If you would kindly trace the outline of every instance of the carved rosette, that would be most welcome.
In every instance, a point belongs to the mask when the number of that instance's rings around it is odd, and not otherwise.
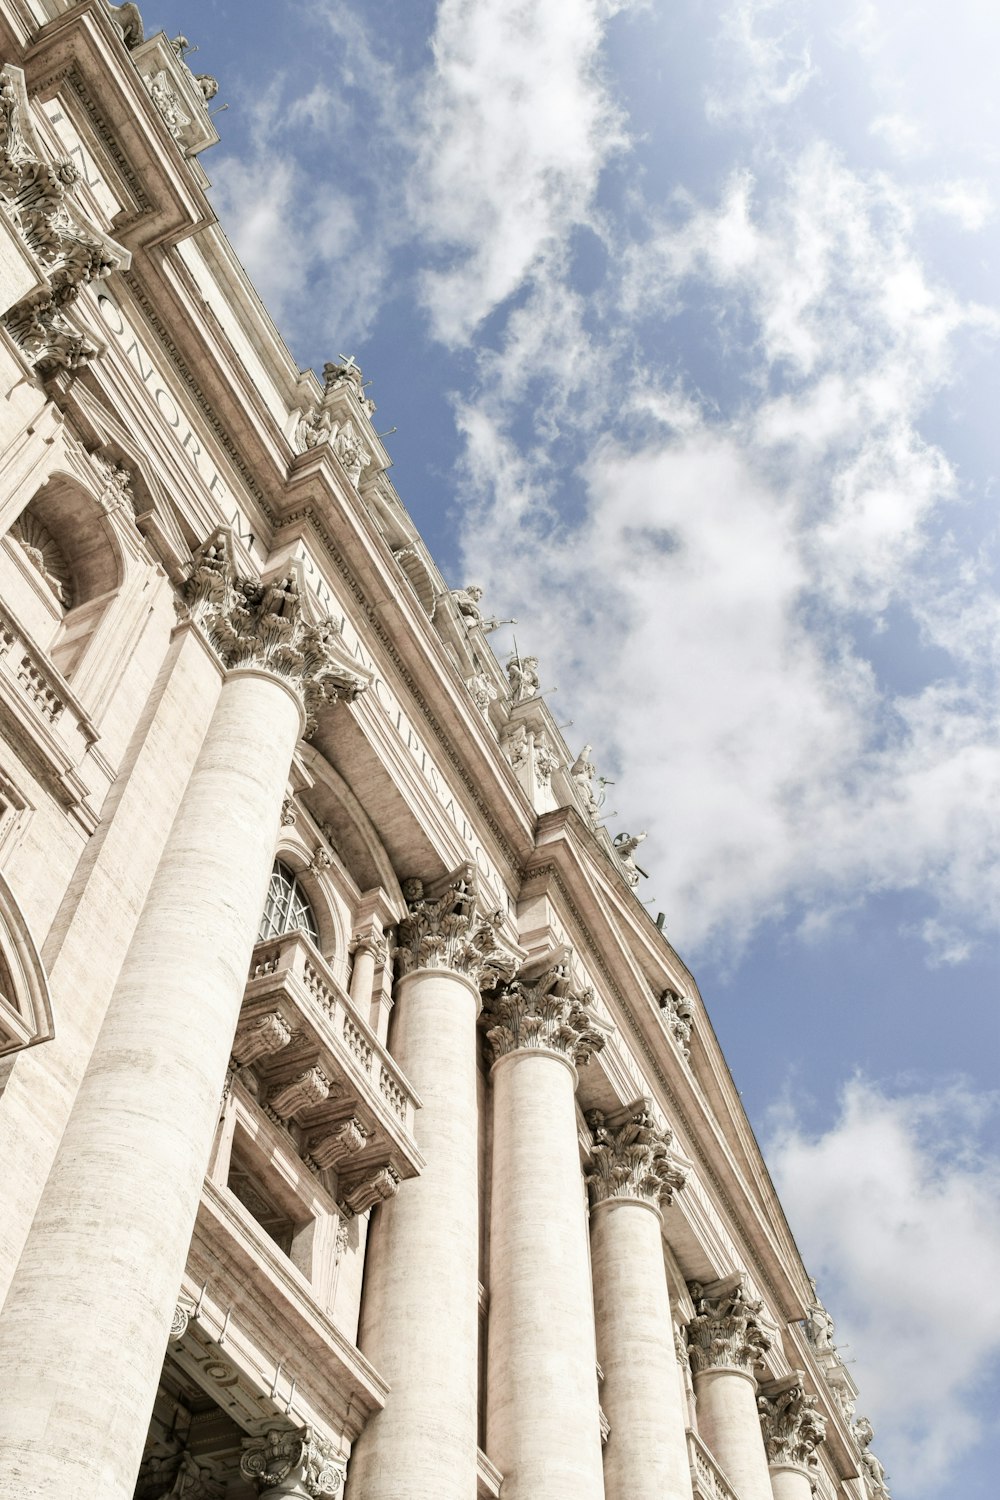
[[[777,1466],[795,1466],[808,1471],[817,1465],[815,1449],[825,1436],[827,1422],[817,1410],[817,1397],[806,1394],[799,1371],[797,1375],[776,1383],[758,1395],[758,1409],[768,1462]]]
[[[771,1346],[771,1339],[760,1320],[763,1309],[762,1301],[747,1298],[744,1278],[738,1277],[704,1287],[694,1282],[690,1288],[695,1307],[695,1314],[686,1326],[692,1371],[695,1376],[713,1370],[732,1370],[751,1375]]]
[[[305,707],[307,737],[315,727],[317,715],[323,705],[352,700],[364,689],[364,681],[347,666],[338,626],[330,617],[313,623],[305,615],[294,571],[265,581],[237,575],[230,536],[222,527],[210,537],[196,555],[182,593],[189,616],[198,625],[228,669],[252,667],[270,673],[295,691]]]
[[[332,1443],[319,1437],[308,1427],[298,1430],[275,1427],[260,1437],[244,1439],[240,1470],[244,1477],[257,1485],[259,1492],[275,1499],[280,1496],[320,1498],[341,1495],[346,1469],[345,1462]]]
[[[616,1199],[637,1199],[658,1208],[671,1206],[674,1192],[682,1189],[687,1175],[671,1158],[669,1149],[673,1139],[672,1130],[656,1124],[645,1101],[633,1109],[623,1123],[611,1126],[599,1109],[589,1112],[586,1118],[594,1140],[586,1177],[592,1205]]]
[[[478,887],[473,866],[465,865],[441,882],[429,886],[419,879],[407,880],[402,888],[409,912],[399,925],[394,956],[398,959],[400,976],[424,969],[446,968],[467,976],[482,988],[510,977],[516,966],[516,958],[500,943],[501,912],[486,912],[480,907]]]
[[[594,997],[592,991],[573,993],[567,965],[556,962],[535,979],[518,978],[499,985],[485,997],[481,1022],[493,1052],[494,1061],[519,1050],[548,1048],[563,1053],[576,1065],[585,1065],[605,1044],[605,1034],[596,1027],[588,1002]]]

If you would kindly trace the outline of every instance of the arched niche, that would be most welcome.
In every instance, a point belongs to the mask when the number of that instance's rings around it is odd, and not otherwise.
[[[6,881],[0,875],[0,1056],[5,1056],[29,1046],[51,1039],[54,1033],[51,1003],[47,979],[38,952],[19,907]]]
[[[65,678],[72,677],[111,598],[117,593],[124,575],[124,564],[111,525],[97,500],[73,478],[57,472],[39,489],[11,525],[8,536],[8,551],[33,586],[30,599],[22,588],[12,600],[21,621]]]

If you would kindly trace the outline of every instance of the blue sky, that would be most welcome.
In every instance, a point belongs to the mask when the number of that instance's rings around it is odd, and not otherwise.
[[[354,353],[370,378],[398,489],[452,583],[482,582],[489,610],[517,617],[521,649],[536,651],[572,747],[591,741],[600,770],[614,780],[611,829],[646,830],[643,895],[696,973],[806,1259],[834,1316],[898,1500],[995,1495],[1000,1397],[1000,1096],[997,1091],[1000,876],[1000,745],[996,685],[999,614],[997,422],[1000,230],[995,58],[1000,54],[1000,9],[984,0],[699,3],[695,0],[285,0],[164,0],[144,6],[146,22],[199,44],[191,65],[219,76],[222,144],[203,158],[222,221],[302,365]]]

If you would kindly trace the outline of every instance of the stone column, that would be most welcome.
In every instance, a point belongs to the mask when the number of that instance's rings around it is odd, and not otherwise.
[[[396,1196],[381,1205],[370,1231],[358,1345],[391,1386],[384,1409],[371,1420],[354,1445],[347,1490],[353,1500],[471,1500],[477,1488],[479,1199],[476,1023],[480,1008],[480,981],[514,969],[497,944],[499,914],[485,915],[478,909],[473,867],[466,866],[436,885],[410,880],[403,887],[410,911],[400,925],[396,957],[399,970],[391,1051],[421,1099],[414,1132],[427,1164],[419,1177],[404,1184]]]
[[[586,1117],[595,1139],[587,1178],[591,1201],[591,1249],[598,1360],[605,1374],[600,1398],[611,1429],[603,1456],[606,1500],[691,1500],[692,1492],[683,1411],[661,1236],[661,1211],[684,1182],[684,1174],[670,1159],[671,1130],[657,1127],[647,1100],[639,1100],[623,1115],[606,1118],[596,1110]]]
[[[194,617],[218,655],[227,677],[147,897],[70,1117],[0,1323],[0,1360],[16,1375],[5,1396],[0,1424],[0,1495],[5,1500],[62,1500],[67,1494],[99,1494],[103,1500],[131,1500],[199,1200],[274,848],[290,762],[300,731],[320,702],[356,692],[360,682],[334,651],[333,626],[306,623],[293,579],[266,584],[236,577],[226,533],[219,533],[197,558],[186,594]]]
[[[818,1398],[805,1394],[803,1372],[797,1372],[761,1387],[758,1396],[758,1411],[769,1469],[774,1500],[811,1500],[817,1463],[815,1449],[825,1436],[826,1421],[816,1409]]]
[[[604,1494],[593,1307],[575,1099],[577,1067],[604,1044],[581,997],[571,994],[568,973],[561,964],[538,971],[537,964],[488,997],[484,1019],[493,1054],[493,1150],[490,1237],[490,1294],[486,1453],[503,1474],[504,1500],[601,1500]]]
[[[772,1500],[771,1485],[757,1411],[755,1371],[772,1342],[759,1322],[763,1304],[746,1297],[744,1278],[738,1274],[704,1287],[694,1283],[690,1288],[696,1311],[688,1326],[689,1351],[696,1395],[699,1434],[740,1496],[740,1500]]]

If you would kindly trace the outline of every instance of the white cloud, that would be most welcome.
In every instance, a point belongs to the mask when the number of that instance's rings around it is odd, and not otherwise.
[[[995,330],[996,315],[964,304],[930,278],[913,249],[913,212],[900,190],[881,175],[857,175],[825,146],[806,149],[764,196],[746,173],[734,173],[716,208],[692,205],[680,225],[665,223],[623,255],[625,285],[602,306],[611,356],[602,360],[568,293],[533,291],[499,350],[482,360],[483,390],[460,411],[468,449],[464,537],[467,571],[490,585],[497,610],[518,615],[521,645],[545,641],[543,668],[618,780],[614,801],[626,825],[647,828],[651,885],[675,941],[692,946],[720,934],[737,946],[762,919],[811,906],[815,917],[883,888],[932,888],[949,928],[1000,918],[1000,723],[987,684],[975,676],[973,655],[996,613],[996,594],[985,590],[975,604],[940,535],[940,516],[957,492],[952,466],[918,429],[925,406],[951,380],[953,343],[969,328]],[[691,293],[738,326],[728,350],[747,392],[726,417],[624,352],[662,307],[670,315]],[[877,631],[890,605],[911,613],[930,642],[938,634],[968,675],[902,695],[885,688],[853,640],[860,619]],[[554,505],[560,475],[543,422],[526,416],[525,397],[540,370],[559,433],[573,432],[581,456],[579,516]],[[567,400],[582,367],[591,374],[586,401]],[[613,439],[608,431],[642,418],[640,431]],[[923,565],[934,550],[936,577]]]
[[[978,1094],[959,1082],[935,1092],[890,1092],[857,1078],[843,1090],[839,1118],[822,1134],[807,1130],[789,1105],[773,1113],[766,1155],[791,1225],[823,1298],[837,1322],[837,1337],[860,1391],[860,1410],[871,1413],[876,1429],[875,1450],[889,1471],[894,1494],[917,1497],[937,1490],[984,1435],[989,1417],[979,1395],[1000,1354],[1000,1160],[985,1144],[986,1128],[1000,1110],[1000,1096]]]
[[[738,0],[722,16],[716,45],[723,57],[722,78],[706,93],[706,110],[709,120],[755,122],[766,112],[787,107],[802,94],[818,73],[803,25],[802,6],[794,0]]]
[[[562,241],[572,226],[590,218],[592,197],[604,164],[624,143],[623,121],[604,86],[598,61],[606,24],[628,0],[535,0],[530,4],[498,0],[440,0],[433,44],[434,68],[424,96],[417,167],[409,195],[410,209],[427,242],[447,253],[448,263],[425,273],[423,290],[436,336],[450,344],[460,343],[537,268],[540,259]]]

